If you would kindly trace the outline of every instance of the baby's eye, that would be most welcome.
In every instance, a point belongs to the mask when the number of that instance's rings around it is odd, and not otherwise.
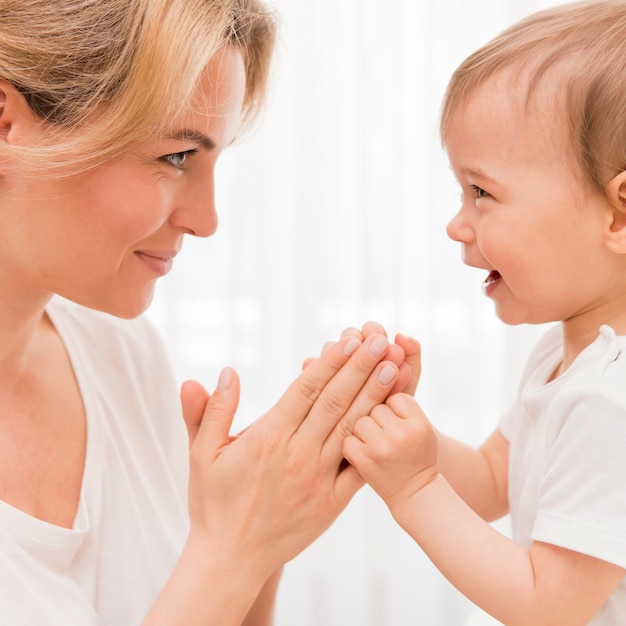
[[[490,195],[490,194],[483,189],[475,185],[471,185],[472,191],[473,189],[474,197],[478,199],[486,197]]]
[[[175,167],[179,169],[183,168],[188,156],[190,156],[198,151],[195,149],[174,153],[163,156],[162,159],[166,161]]]

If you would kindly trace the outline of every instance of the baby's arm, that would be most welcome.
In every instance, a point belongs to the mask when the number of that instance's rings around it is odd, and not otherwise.
[[[354,435],[344,441],[344,455],[385,501],[397,522],[411,535],[450,582],[476,604],[507,625],[561,624],[571,626],[587,624],[623,578],[624,570],[605,561],[548,544],[536,542],[528,549],[503,536],[482,519],[452,488],[451,481],[469,502],[478,503],[479,510],[488,500],[480,498],[469,473],[463,476],[461,468],[477,467],[477,485],[491,492],[501,506],[502,480],[490,476],[493,468],[501,467],[499,434],[492,436],[486,445],[486,457],[437,434],[413,399],[405,394],[396,394],[354,425]],[[456,453],[466,462],[457,465],[454,459]],[[438,457],[438,443],[441,443],[441,465]],[[445,478],[446,470],[451,482]]]
[[[508,441],[497,428],[481,447],[477,449],[437,432],[438,448],[438,470],[468,505],[485,520],[493,521],[502,517],[508,512]]]

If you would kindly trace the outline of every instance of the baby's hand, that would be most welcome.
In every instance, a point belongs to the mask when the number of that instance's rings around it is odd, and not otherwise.
[[[395,343],[390,344],[386,359],[395,363],[399,370],[398,378],[389,394],[402,392],[414,395],[421,373],[421,351],[419,342],[415,339],[398,333],[395,337]],[[383,326],[375,322],[366,322],[361,330],[351,327],[344,329],[341,335],[342,339],[348,336],[352,336],[362,341],[373,334],[387,334]],[[316,359],[308,357],[303,364],[303,369]],[[335,343],[328,342],[323,346],[322,353]]]
[[[436,432],[414,399],[406,394],[396,394],[388,398],[386,402],[375,407],[368,416],[360,418],[353,427],[353,434],[344,440],[343,453],[345,457],[388,505],[392,513],[402,507],[409,499],[437,476],[437,437]]]

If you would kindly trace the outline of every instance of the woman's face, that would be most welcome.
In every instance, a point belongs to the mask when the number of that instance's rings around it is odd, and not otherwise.
[[[31,178],[27,180],[5,177],[0,183],[4,187],[0,207],[0,280],[5,281],[1,273],[6,270],[19,294],[56,293],[87,306],[123,317],[135,317],[150,304],[156,279],[168,273],[186,234],[207,237],[213,234],[218,224],[214,201],[214,167],[220,152],[232,142],[240,125],[245,83],[245,75],[241,54],[227,46],[209,64],[198,86],[193,108],[172,122],[167,136],[146,142],[134,152],[87,173],[56,180]]]

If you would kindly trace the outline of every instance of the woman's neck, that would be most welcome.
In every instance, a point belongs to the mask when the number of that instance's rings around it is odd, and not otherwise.
[[[21,375],[27,367],[33,353],[37,351],[37,345],[41,345],[41,340],[54,329],[45,312],[45,307],[51,298],[53,294],[45,294],[38,297],[29,297],[25,294],[18,294],[14,291],[12,297],[10,291],[1,290],[3,296],[0,305],[0,379],[6,381],[10,380]]]

